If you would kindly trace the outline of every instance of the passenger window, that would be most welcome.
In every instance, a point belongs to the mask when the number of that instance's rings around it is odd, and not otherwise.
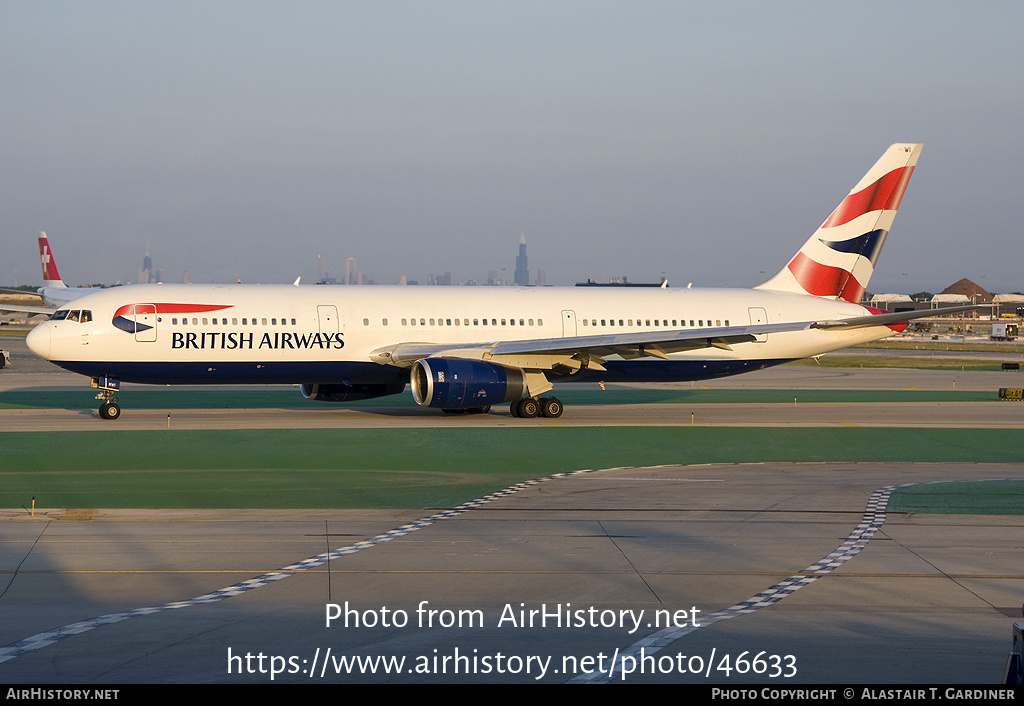
[[[363,324],[364,326],[368,326],[369,324],[369,322],[368,318],[364,318],[363,320]]]
[[[382,320],[382,324],[383,326],[387,326],[388,324],[388,322],[387,318],[383,318]]]

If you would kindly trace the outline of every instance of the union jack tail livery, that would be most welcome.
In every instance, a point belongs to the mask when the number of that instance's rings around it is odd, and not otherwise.
[[[860,303],[921,151],[922,144],[893,144],[882,156],[782,270],[771,279],[755,288],[805,294]]]
[[[44,287],[50,287],[62,289],[66,287],[59,274],[48,242],[48,238],[45,232],[39,232],[38,237],[38,243],[44,283]]]

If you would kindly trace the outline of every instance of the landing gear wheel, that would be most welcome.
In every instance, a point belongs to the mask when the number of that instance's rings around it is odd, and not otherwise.
[[[519,401],[517,409],[518,413],[516,416],[523,418],[536,418],[540,413],[540,405],[535,398],[525,398]]]
[[[99,414],[101,418],[109,420],[116,420],[120,415],[121,411],[119,405],[112,402],[102,404],[99,408]]]
[[[561,416],[563,411],[563,404],[556,398],[544,398],[540,400],[540,412],[543,417],[548,418],[557,418]]]

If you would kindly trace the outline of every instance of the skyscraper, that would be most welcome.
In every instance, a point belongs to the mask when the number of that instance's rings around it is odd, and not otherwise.
[[[529,271],[527,263],[527,259],[525,239],[525,234],[521,234],[521,240],[519,248],[519,254],[516,259],[516,267],[514,277],[514,281],[516,285],[523,286],[529,285]]]
[[[141,284],[154,283],[152,261],[148,244],[147,247],[146,253],[143,259],[143,265],[138,273],[137,282]]]

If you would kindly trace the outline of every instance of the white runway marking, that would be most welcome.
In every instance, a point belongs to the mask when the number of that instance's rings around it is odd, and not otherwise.
[[[374,537],[305,559],[280,569],[191,599],[114,613],[75,623],[29,637],[0,649],[0,663],[4,662],[102,626],[145,615],[220,601],[265,586],[303,571],[318,567],[329,561],[361,551],[409,534],[441,520],[449,519],[490,502],[544,482],[597,471],[628,470],[624,468],[578,470],[522,482],[497,492],[390,530]],[[708,616],[702,620],[700,627],[745,614],[774,603],[836,568],[860,552],[885,521],[885,506],[892,491],[901,486],[890,486],[877,490],[870,498],[863,519],[842,545],[826,557],[799,573],[741,603]],[[647,654],[652,654],[698,628],[665,628],[646,637],[620,653],[624,656],[636,656],[643,647]],[[615,665],[606,673],[595,672],[576,678],[572,682],[595,682],[608,681],[614,677]]]

